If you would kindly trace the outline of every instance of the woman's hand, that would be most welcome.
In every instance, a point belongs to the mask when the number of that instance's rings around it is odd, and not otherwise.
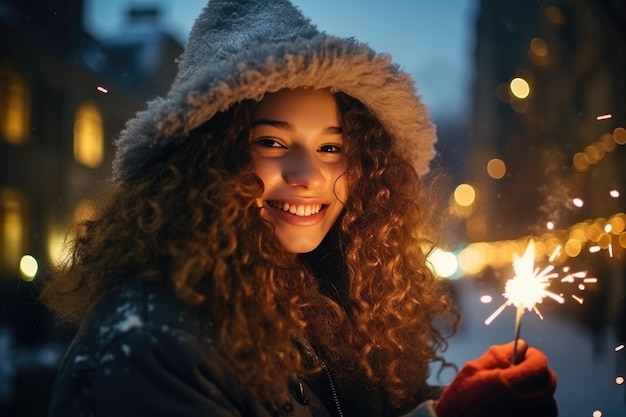
[[[519,359],[516,365],[512,365],[513,342],[503,345],[492,346],[479,358],[466,363],[452,382],[443,392],[435,407],[438,417],[484,417],[495,416],[524,417],[554,417],[558,415],[554,394],[556,386],[556,376],[549,367],[545,355],[536,348],[529,348],[525,341],[519,340],[515,359]]]

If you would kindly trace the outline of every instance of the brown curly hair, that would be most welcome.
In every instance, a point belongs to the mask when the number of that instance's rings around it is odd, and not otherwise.
[[[293,335],[304,335],[341,380],[366,380],[369,388],[382,390],[385,403],[401,411],[411,406],[425,385],[432,361],[445,363],[439,355],[455,328],[458,315],[451,300],[425,262],[434,237],[426,204],[421,204],[420,180],[408,162],[391,150],[392,140],[377,120],[361,103],[341,93],[336,94],[345,136],[350,193],[342,215],[329,235],[340,265],[330,291],[322,284],[331,278],[319,276],[320,259],[286,253],[273,234],[272,226],[262,219],[255,201],[262,194],[263,184],[251,171],[249,131],[252,102],[241,103],[211,119],[182,142],[164,151],[162,159],[151,161],[148,173],[130,182],[114,184],[99,216],[76,227],[70,259],[44,287],[40,298],[63,318],[80,322],[109,287],[130,277],[171,283],[176,294],[189,304],[206,306],[207,316],[219,325],[222,351],[251,393],[267,403],[278,404],[287,392],[269,392],[267,387],[317,371],[293,341]]]

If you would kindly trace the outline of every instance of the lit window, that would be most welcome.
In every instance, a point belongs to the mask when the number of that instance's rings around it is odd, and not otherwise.
[[[4,272],[17,272],[19,267],[21,257],[23,256],[25,251],[27,231],[26,216],[26,209],[23,197],[13,189],[0,189],[0,269]]]
[[[94,103],[90,102],[85,102],[81,104],[76,112],[74,124],[74,130],[73,151],[76,162],[91,168],[96,168],[102,163],[104,150],[103,147],[103,125],[100,111]]]
[[[0,135],[3,141],[13,144],[21,144],[26,142],[29,122],[29,111],[30,103],[28,89],[26,83],[20,75],[10,64],[2,63],[0,66]]]

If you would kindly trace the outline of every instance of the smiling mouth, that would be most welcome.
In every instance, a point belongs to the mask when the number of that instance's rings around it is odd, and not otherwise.
[[[284,203],[276,201],[267,201],[268,205],[276,209],[288,212],[294,215],[304,217],[314,215],[320,212],[324,205],[320,204],[304,205]]]

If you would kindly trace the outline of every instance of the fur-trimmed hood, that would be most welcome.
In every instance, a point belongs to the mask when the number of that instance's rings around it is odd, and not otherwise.
[[[416,94],[416,89],[409,74],[401,70],[388,55],[377,53],[367,45],[352,38],[339,38],[320,31],[287,0],[211,0],[195,21],[179,65],[179,72],[167,96],[149,102],[146,109],[127,122],[116,143],[117,151],[113,167],[113,181],[131,181],[143,174],[146,165],[157,158],[171,146],[183,142],[191,132],[216,114],[245,99],[260,100],[264,94],[286,88],[311,87],[341,91],[359,100],[377,117],[393,138],[396,151],[410,159],[419,175],[425,174],[435,153],[436,134],[427,109]]]

